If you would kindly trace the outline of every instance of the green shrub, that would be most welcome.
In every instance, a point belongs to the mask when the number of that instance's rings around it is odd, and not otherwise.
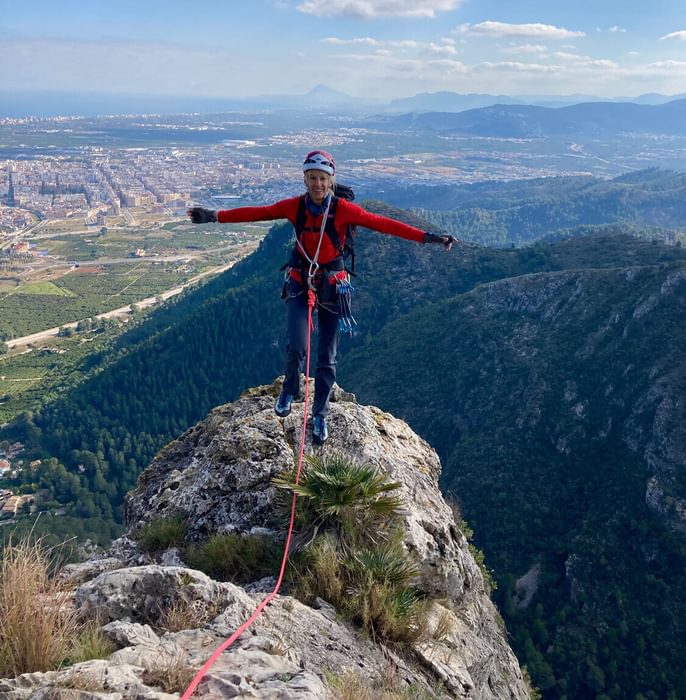
[[[283,551],[283,546],[264,536],[231,534],[213,535],[206,543],[188,546],[184,554],[184,559],[189,566],[200,570],[217,580],[241,583],[249,582],[274,573],[278,570]]]
[[[179,516],[168,518],[159,518],[151,521],[143,526],[138,534],[137,538],[140,548],[146,552],[156,552],[165,550],[172,547],[181,545],[184,541],[186,530],[186,523],[184,519]]]
[[[332,453],[327,455],[307,456],[298,486],[290,475],[283,475],[273,481],[277,487],[297,493],[303,500],[299,508],[298,543],[300,550],[292,560],[294,594],[307,602],[319,596],[332,603],[343,616],[361,625],[372,634],[389,641],[402,642],[415,641],[426,633],[427,624],[426,605],[420,594],[411,584],[420,572],[400,543],[399,519],[402,503],[399,497],[388,494],[400,486],[398,482],[390,482],[371,465],[357,463],[342,454]]]

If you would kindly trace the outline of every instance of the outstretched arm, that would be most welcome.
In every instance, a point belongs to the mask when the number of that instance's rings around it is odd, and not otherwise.
[[[354,204],[347,202],[339,201],[339,207],[336,216],[342,215],[344,224],[363,226],[379,232],[395,236],[420,243],[442,243],[446,250],[450,250],[452,246],[458,239],[450,235],[439,235],[427,232],[392,218],[374,214]]]
[[[295,220],[299,197],[284,200],[265,206],[239,207],[238,208],[218,211],[206,209],[202,207],[191,207],[187,213],[193,223],[201,224],[213,222],[226,223],[237,223],[253,221],[262,221],[284,219]]]

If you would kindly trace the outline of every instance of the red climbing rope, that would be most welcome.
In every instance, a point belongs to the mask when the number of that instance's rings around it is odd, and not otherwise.
[[[294,524],[295,517],[297,496],[294,491],[292,498],[290,521],[284,550],[279,575],[274,589],[260,602],[251,615],[232,635],[216,648],[212,655],[199,671],[181,697],[181,700],[188,700],[194,693],[203,678],[225,650],[245,631],[255,622],[264,609],[276,596],[280,588],[285,571]],[[317,298],[313,290],[308,289],[308,330],[305,375],[305,390],[300,450],[296,473],[295,483],[298,484],[304,455],[309,389],[309,377],[311,334],[313,328],[312,313]]]

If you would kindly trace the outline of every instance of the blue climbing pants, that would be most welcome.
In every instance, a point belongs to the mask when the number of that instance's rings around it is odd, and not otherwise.
[[[307,294],[300,283],[290,277],[286,285],[287,337],[285,372],[285,378],[282,391],[297,397],[299,393],[300,377],[306,357],[308,329],[308,317]],[[317,361],[315,375],[315,388],[312,414],[326,416],[329,410],[329,403],[331,391],[336,378],[336,359],[339,335],[338,314],[319,302],[316,306],[317,325]]]

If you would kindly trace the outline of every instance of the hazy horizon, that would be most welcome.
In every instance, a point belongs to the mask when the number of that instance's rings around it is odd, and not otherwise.
[[[304,94],[320,83],[359,99],[371,96],[382,101],[441,91],[503,95],[594,95],[609,99],[653,93],[672,95],[686,93],[686,21],[681,0],[663,0],[646,11],[644,4],[610,0],[606,4],[582,0],[562,6],[538,0],[507,3],[502,0],[260,0],[250,3],[226,3],[215,0],[197,0],[192,9],[180,0],[85,4],[73,0],[51,3],[40,0],[1,0],[0,91],[48,91],[65,95],[78,92],[215,99],[240,99],[259,95]]]

